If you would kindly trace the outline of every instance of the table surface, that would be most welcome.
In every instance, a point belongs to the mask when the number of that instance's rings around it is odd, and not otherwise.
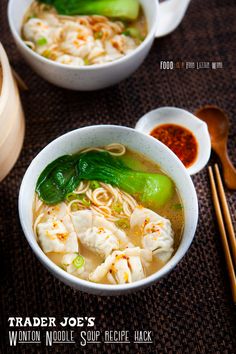
[[[9,175],[0,185],[0,240],[1,302],[0,307],[3,329],[1,333],[1,352],[38,353],[69,353],[77,351],[84,353],[234,353],[236,347],[235,324],[235,310],[232,303],[228,279],[211,197],[207,168],[193,177],[199,200],[200,216],[196,235],[190,249],[184,258],[171,274],[151,287],[131,295],[112,298],[94,296],[75,291],[59,282],[41,265],[32,252],[23,234],[18,218],[17,201],[20,184],[25,171],[32,160],[43,147],[55,138],[68,131],[87,125],[112,123],[134,127],[138,118],[148,111],[161,106],[177,106],[192,111],[204,104],[216,104],[225,110],[230,117],[229,154],[236,165],[236,107],[235,102],[236,80],[235,58],[236,8],[234,0],[193,0],[182,23],[174,33],[165,38],[156,40],[148,57],[139,70],[131,77],[113,88],[91,93],[73,92],[55,87],[44,81],[31,70],[18,53],[10,34],[6,16],[7,0],[1,0],[0,5],[1,13],[0,22],[1,40],[15,69],[24,78],[30,90],[21,94],[26,118],[26,134],[23,150],[17,163]],[[96,316],[96,330],[153,330],[153,344],[127,345],[98,344],[81,348],[78,344],[70,346],[59,344],[50,349],[38,345],[26,346],[22,345],[16,350],[10,349],[8,344],[7,323],[8,316],[55,316],[59,319],[64,316]],[[160,60],[203,62],[210,61],[223,63],[223,69],[191,69],[160,70]],[[234,224],[236,223],[236,193],[226,192]],[[209,164],[213,164],[217,159],[213,154]]]

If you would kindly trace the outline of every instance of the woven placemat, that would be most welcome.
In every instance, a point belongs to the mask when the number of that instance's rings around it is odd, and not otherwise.
[[[235,316],[224,259],[212,203],[207,170],[205,169],[193,178],[199,199],[200,215],[196,236],[186,256],[170,275],[153,286],[131,295],[112,298],[94,296],[75,291],[59,282],[41,265],[32,252],[23,234],[18,218],[17,201],[20,184],[25,171],[31,161],[41,149],[53,139],[70,130],[87,125],[113,123],[133,127],[137,119],[149,110],[166,105],[186,108],[191,111],[204,104],[217,104],[229,114],[231,125],[229,140],[229,154],[236,165],[236,107],[235,103],[236,77],[235,63],[236,43],[234,35],[236,31],[235,24],[236,10],[234,0],[193,0],[181,25],[174,33],[165,38],[156,40],[150,54],[140,69],[131,77],[113,88],[91,93],[72,92],[55,87],[44,81],[31,70],[18,53],[9,31],[6,13],[7,0],[0,0],[1,15],[0,22],[1,40],[15,69],[24,78],[30,90],[21,94],[26,118],[26,135],[23,149],[17,164],[0,186],[0,239],[1,303],[0,308],[2,321],[1,340],[1,353],[130,353],[234,353],[236,348]],[[84,348],[79,345],[59,344],[47,349],[44,345],[19,345],[14,349],[9,347],[7,320],[9,316],[55,316],[60,319],[64,316],[95,316],[96,330],[153,330],[153,344],[123,345],[103,344],[91,345]],[[160,70],[160,60],[189,61],[215,61],[223,62],[223,69],[189,70],[184,69],[168,71]],[[236,219],[236,193],[228,192],[227,196],[235,227]],[[212,155],[211,162],[215,161],[216,157]]]

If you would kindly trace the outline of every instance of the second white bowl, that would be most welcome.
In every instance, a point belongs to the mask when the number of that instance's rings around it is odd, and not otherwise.
[[[159,21],[158,1],[140,0],[146,16],[148,25],[148,35],[140,46],[133,52],[127,55],[122,58],[106,64],[86,66],[82,67],[74,67],[59,63],[45,58],[27,47],[21,37],[21,29],[24,15],[32,2],[32,0],[10,0],[8,7],[8,17],[10,28],[16,44],[20,52],[25,59],[36,72],[46,80],[60,87],[76,90],[87,91],[101,89],[115,84],[128,77],[142,64],[150,49],[154,40]]]

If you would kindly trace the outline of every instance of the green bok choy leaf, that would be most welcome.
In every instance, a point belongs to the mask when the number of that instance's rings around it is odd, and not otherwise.
[[[163,205],[173,196],[174,186],[170,178],[164,175],[155,173],[149,173],[136,171],[128,167],[123,161],[121,157],[113,157],[107,152],[98,152],[93,151],[72,156],[65,155],[49,164],[41,174],[37,182],[36,191],[41,199],[48,204],[55,204],[65,200],[66,196],[76,188],[81,180],[99,181],[116,186],[137,198],[147,206],[154,207],[159,207]]]
[[[36,186],[36,191],[41,199],[47,204],[56,204],[63,201],[69,193],[73,192],[79,184],[80,180],[79,174],[77,169],[78,155],[66,155],[61,157],[60,157],[48,165],[39,176]]]
[[[122,158],[114,157],[107,152],[89,152],[81,155],[79,161],[79,170],[81,179],[90,180],[98,180],[118,187],[130,194],[137,197],[142,202],[151,207],[158,207],[163,205],[170,199],[173,194],[174,188],[173,183],[169,177],[160,174],[135,171],[129,168],[122,162]]]
[[[126,20],[133,20],[137,19],[139,12],[139,0],[37,0],[40,2],[45,3],[51,5],[55,7],[59,14],[68,15],[100,15],[109,17],[114,18],[120,18]]]

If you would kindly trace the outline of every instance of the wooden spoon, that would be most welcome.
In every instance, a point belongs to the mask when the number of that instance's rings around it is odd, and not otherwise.
[[[229,120],[227,116],[224,111],[215,106],[209,105],[199,108],[195,113],[195,115],[207,123],[209,132],[210,133],[212,149],[216,152],[220,159],[222,164],[224,180],[226,185],[229,189],[236,189],[236,170],[233,165],[229,158],[227,150],[227,144],[229,128]]]

